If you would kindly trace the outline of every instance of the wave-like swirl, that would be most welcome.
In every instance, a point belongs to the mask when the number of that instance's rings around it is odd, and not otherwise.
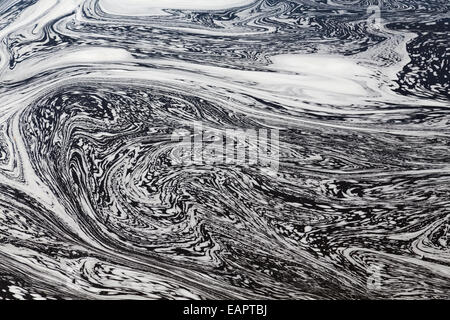
[[[448,87],[448,0],[328,1],[295,0],[171,1],[49,0],[25,1],[7,0],[0,4],[0,283],[2,299],[70,299],[74,298],[195,299],[448,298],[450,263],[449,251],[450,123]],[[265,156],[279,155],[276,171],[258,162],[219,162],[211,149],[230,130],[279,132],[279,139]],[[193,155],[185,148],[199,137],[191,125],[202,124],[204,144],[189,149],[195,156],[202,148],[208,162],[180,161]],[[261,141],[239,140],[240,131],[233,131],[231,145],[247,149],[248,157],[258,153]]]

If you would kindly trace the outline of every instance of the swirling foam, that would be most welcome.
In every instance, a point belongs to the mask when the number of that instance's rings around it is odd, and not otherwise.
[[[107,298],[158,299],[282,298],[301,299],[336,298],[447,298],[449,286],[449,191],[450,184],[448,76],[448,6],[441,1],[401,0],[383,1],[381,25],[368,25],[367,1],[201,1],[9,0],[0,3],[0,282],[0,296],[9,299]],[[229,129],[280,129],[280,166],[275,175],[252,164],[179,164],[180,144],[172,140],[173,133],[180,130],[191,138],[190,124],[200,121],[212,140]]]

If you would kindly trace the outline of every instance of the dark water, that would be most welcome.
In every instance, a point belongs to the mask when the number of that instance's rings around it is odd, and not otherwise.
[[[450,6],[448,0],[318,1],[232,0],[226,1],[144,0],[42,0],[36,1],[0,0],[0,296],[9,299],[76,298],[218,299],[227,298],[269,299],[378,298],[447,298],[450,287],[450,168],[449,40]],[[172,135],[182,129],[189,137],[197,135],[191,129],[194,122],[218,136],[231,129],[279,131],[279,141],[272,151],[278,155],[277,166],[271,170],[249,162],[179,163],[180,144]]]

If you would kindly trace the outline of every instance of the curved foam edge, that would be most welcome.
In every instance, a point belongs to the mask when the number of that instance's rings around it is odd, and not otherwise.
[[[248,5],[256,0],[217,0],[213,1],[209,0],[198,0],[194,1],[188,0],[129,0],[122,1],[112,0],[99,0],[99,5],[103,11],[110,14],[128,16],[139,16],[152,15],[160,13],[162,9],[174,9],[197,10],[218,10]]]

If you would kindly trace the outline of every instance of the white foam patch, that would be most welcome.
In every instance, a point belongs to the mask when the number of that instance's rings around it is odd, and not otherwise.
[[[123,1],[111,0],[100,0],[99,5],[104,12],[117,15],[140,16],[158,14],[163,9],[174,9],[197,10],[217,10],[243,6],[253,2],[256,0],[194,0],[196,1],[188,0],[127,0]]]
[[[81,50],[75,50],[59,54],[55,54],[50,60],[47,56],[37,57],[33,60],[27,60],[18,64],[13,72],[4,72],[1,79],[6,82],[21,81],[33,76],[49,70],[73,66],[77,66],[97,64],[102,64],[104,65],[110,63],[117,64],[132,61],[133,59],[130,53],[124,49],[119,48],[101,47],[88,47]]]

